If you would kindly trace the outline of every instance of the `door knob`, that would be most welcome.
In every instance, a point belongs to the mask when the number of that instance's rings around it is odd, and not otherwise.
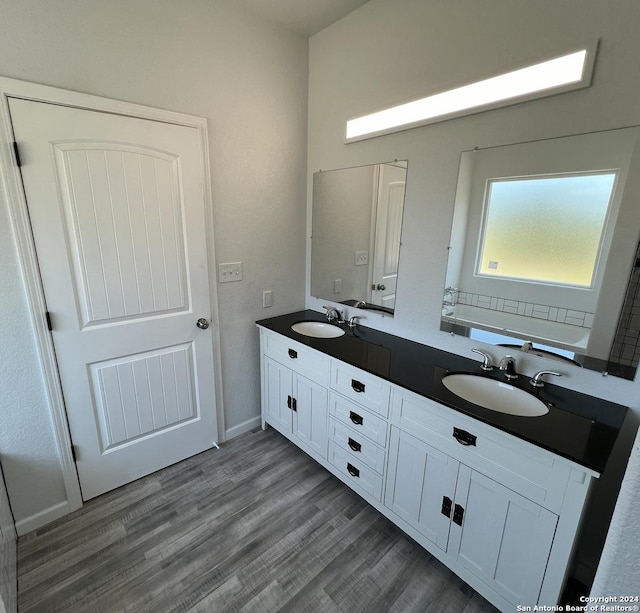
[[[209,326],[209,322],[204,318],[199,318],[196,323],[197,327],[204,330],[208,328]]]
[[[386,286],[383,284],[378,284],[376,288],[377,290],[381,290],[382,291],[386,289]]]

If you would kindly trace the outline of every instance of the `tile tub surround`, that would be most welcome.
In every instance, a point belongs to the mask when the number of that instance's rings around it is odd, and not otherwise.
[[[450,372],[467,372],[498,379],[503,378],[501,373],[483,374],[476,359],[461,356],[359,325],[352,331],[348,329],[344,336],[332,339],[311,338],[295,333],[291,328],[292,324],[301,321],[326,321],[324,314],[309,310],[305,310],[258,321],[258,325],[387,380],[402,387],[548,450],[598,472],[603,472],[627,413],[627,407],[547,383],[544,387],[534,391],[528,384],[529,377],[523,376],[510,384],[532,393],[551,406],[548,414],[540,417],[528,418],[496,413],[460,399],[445,388],[441,382],[442,376]]]

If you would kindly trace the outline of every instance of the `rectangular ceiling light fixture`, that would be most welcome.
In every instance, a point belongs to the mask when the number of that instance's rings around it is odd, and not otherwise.
[[[578,51],[530,66],[377,112],[347,121],[346,128],[346,142],[351,142],[491,109],[590,86],[597,44],[593,44]]]

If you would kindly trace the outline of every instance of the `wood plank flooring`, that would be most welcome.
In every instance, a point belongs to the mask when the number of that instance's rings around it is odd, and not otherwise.
[[[269,612],[276,611],[337,613],[492,612],[496,609],[362,499],[271,428],[265,432],[258,430],[237,438],[217,450],[210,450],[86,503],[80,510],[18,540],[19,612],[135,612],[172,613]]]

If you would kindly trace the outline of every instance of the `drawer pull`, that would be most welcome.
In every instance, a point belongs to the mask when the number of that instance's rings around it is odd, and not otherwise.
[[[452,504],[452,500],[449,497],[443,496],[441,511],[442,514],[449,518],[451,517]]]
[[[296,351],[292,349],[288,349],[288,354],[291,359],[296,359],[297,357],[297,351]]]
[[[351,449],[356,452],[360,452],[361,450],[361,444],[351,438],[348,439],[348,444]]]
[[[365,390],[365,386],[366,385],[361,382],[354,379],[352,379],[351,385],[354,391],[358,392],[359,393],[363,393]]]
[[[360,473],[360,471],[350,463],[347,463],[347,469],[349,473],[350,474],[354,477],[359,477]]]
[[[349,414],[350,419],[354,424],[361,425],[363,424],[363,417],[356,413],[352,411],[350,411],[350,416]]]
[[[457,504],[455,504],[453,518],[453,522],[460,526],[462,526],[464,514],[464,508]]]
[[[453,437],[461,444],[465,446],[475,446],[477,438],[476,436],[464,430],[454,427],[453,430]]]

